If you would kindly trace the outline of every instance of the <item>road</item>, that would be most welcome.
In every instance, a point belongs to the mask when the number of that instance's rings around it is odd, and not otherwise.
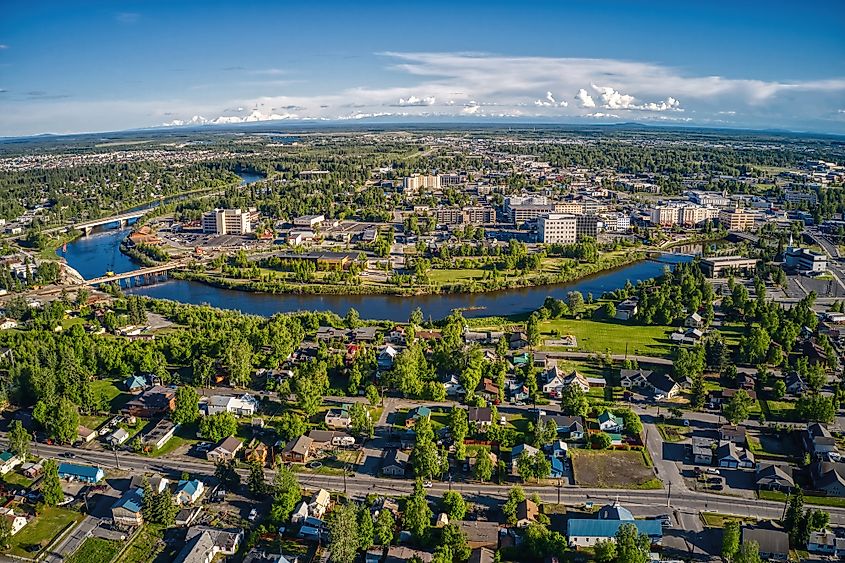
[[[57,543],[54,548],[43,556],[43,561],[47,563],[61,563],[67,557],[76,551],[91,534],[94,529],[99,525],[100,521],[98,518],[89,515],[84,518],[80,524]]]
[[[753,500],[701,492],[695,492],[673,486],[671,490],[590,489],[573,486],[541,487],[529,485],[523,486],[527,494],[537,493],[543,501],[580,504],[588,500],[596,502],[619,500],[629,506],[666,506],[682,511],[712,511],[740,516],[751,516],[767,518],[781,518],[784,503],[759,500]],[[331,491],[343,492],[352,497],[360,499],[370,494],[395,495],[409,494],[413,488],[413,481],[379,477],[371,475],[353,474],[349,476],[296,473],[301,485],[309,489],[324,488]],[[119,455],[120,468],[134,473],[159,472],[179,476],[182,472],[209,476],[214,474],[214,465],[205,461],[183,457],[170,459],[152,459],[137,454],[123,453]],[[505,499],[511,485],[504,485],[458,482],[435,482],[429,491],[431,498],[439,498],[448,489],[459,491],[471,502],[484,505],[498,505]],[[38,444],[39,455],[55,457],[67,452],[73,453],[75,462],[98,465],[104,468],[115,468],[115,459],[113,453],[80,450],[76,448]],[[845,526],[845,508],[829,508],[832,523]],[[241,470],[242,477],[248,477],[248,470]],[[273,472],[268,470],[267,477],[272,478]]]

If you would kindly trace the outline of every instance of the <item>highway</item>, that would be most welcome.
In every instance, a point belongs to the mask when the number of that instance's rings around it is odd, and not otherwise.
[[[768,518],[781,518],[784,508],[783,503],[684,490],[672,492],[672,488],[657,490],[601,489],[570,486],[551,487],[526,484],[524,488],[527,494],[537,493],[543,501],[551,503],[581,504],[586,501],[601,502],[618,499],[636,510],[637,506],[653,508],[657,506],[696,512],[709,511],[735,515]],[[301,484],[306,489],[322,488],[360,499],[369,494],[396,495],[410,494],[414,482],[406,479],[394,479],[361,474],[331,475],[296,473]],[[183,471],[195,475],[214,475],[214,466],[210,462],[185,457],[169,459],[155,459],[136,454],[123,452],[118,454],[117,462],[122,470],[134,473],[157,472],[179,476]],[[503,485],[460,482],[434,482],[428,491],[431,498],[438,498],[448,489],[460,491],[468,501],[484,505],[496,505],[505,499],[512,484]],[[37,444],[37,455],[54,457],[62,461],[97,465],[106,469],[116,469],[115,453],[107,451],[89,451],[71,447]],[[824,507],[830,513],[832,523],[845,526],[845,508]],[[58,456],[72,452],[74,459],[65,459]],[[244,479],[248,476],[248,470],[242,469],[240,473]],[[267,479],[272,479],[273,471],[266,470]]]

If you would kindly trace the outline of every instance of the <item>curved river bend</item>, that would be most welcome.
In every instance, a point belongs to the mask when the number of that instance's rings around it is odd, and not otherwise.
[[[421,307],[425,318],[439,319],[449,315],[456,308],[469,309],[463,312],[466,317],[503,316],[530,312],[539,308],[548,296],[564,299],[569,291],[580,291],[585,297],[590,293],[597,298],[606,292],[623,287],[627,281],[634,283],[661,275],[668,263],[674,264],[690,260],[689,256],[680,255],[676,256],[664,255],[662,261],[645,260],[565,284],[515,289],[484,293],[410,296],[378,295],[318,295],[266,294],[223,289],[192,281],[172,280],[150,285],[126,288],[124,292],[193,304],[207,304],[218,308],[238,310],[245,313],[268,316],[281,312],[293,312],[303,310],[330,311],[343,315],[353,306],[363,318],[406,322],[414,308]],[[118,273],[131,271],[139,267],[119,251],[120,242],[128,234],[129,229],[100,231],[69,243],[65,252],[59,251],[69,264],[88,279],[102,275],[109,270]],[[242,174],[246,182],[253,181],[259,177]]]

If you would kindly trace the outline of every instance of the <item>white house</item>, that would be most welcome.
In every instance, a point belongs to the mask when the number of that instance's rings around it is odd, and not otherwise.
[[[17,466],[25,461],[20,457],[8,451],[3,451],[0,455],[0,474],[4,475],[10,472]]]
[[[309,512],[308,505],[305,501],[301,501],[296,507],[293,512],[291,516],[291,522],[295,524],[302,522],[309,517]]]
[[[15,535],[17,533],[27,524],[28,520],[22,515],[15,514],[13,508],[0,508],[0,515],[8,520],[10,524],[10,531],[11,535]]]
[[[175,496],[175,500],[177,504],[182,505],[193,504],[202,496],[205,490],[204,482],[195,479],[193,480],[182,480],[178,483]]]
[[[329,492],[324,489],[319,489],[312,497],[309,503],[308,508],[310,515],[321,520],[326,513],[331,501],[331,496]]]
[[[624,428],[623,420],[609,411],[606,411],[598,417],[599,428],[604,432],[611,433],[616,433],[621,432]]]
[[[216,395],[209,398],[206,409],[208,415],[217,414],[223,412],[228,412],[238,416],[252,416],[258,411],[259,402],[256,398],[248,394],[245,394],[239,397]]]

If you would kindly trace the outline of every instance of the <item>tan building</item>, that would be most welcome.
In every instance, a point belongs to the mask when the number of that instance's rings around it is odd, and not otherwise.
[[[736,208],[732,209],[726,209],[719,212],[719,222],[727,229],[731,231],[744,231],[751,230],[754,226],[756,214],[748,211],[743,208]]]
[[[202,219],[202,227],[204,233],[211,233],[219,235],[239,235],[248,234],[252,232],[250,217],[250,212],[239,209],[224,209],[218,208],[203,214]]]
[[[571,244],[576,242],[577,238],[577,220],[575,215],[552,213],[538,219],[538,240],[545,244]]]

